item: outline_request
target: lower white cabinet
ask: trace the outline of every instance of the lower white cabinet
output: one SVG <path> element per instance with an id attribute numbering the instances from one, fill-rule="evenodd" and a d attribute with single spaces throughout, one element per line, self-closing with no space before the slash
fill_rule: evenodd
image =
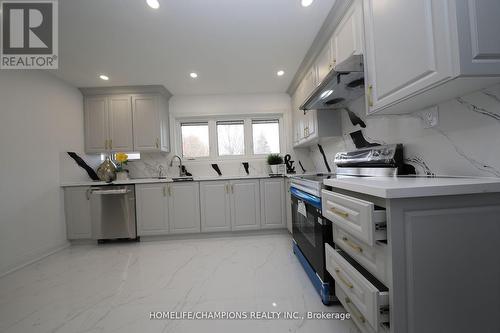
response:
<path id="1" fill-rule="evenodd" d="M 188 183 L 148 184 L 140 184 L 136 185 L 136 202 L 137 228 L 138 236 L 145 236 L 186 233 L 200 232 L 199 182 L 190 182 Z"/>
<path id="2" fill-rule="evenodd" d="M 136 186 L 136 205 L 137 227 L 137 232 L 138 236 L 161 235 L 168 234 L 169 230 L 168 213 L 167 184 L 141 184 Z"/>
<path id="3" fill-rule="evenodd" d="M 246 179 L 244 180 L 234 180 L 229 182 L 231 193 L 230 199 L 231 205 L 231 228 L 233 231 L 246 230 L 251 230 L 260 229 L 260 211 L 261 207 L 260 202 L 259 179 Z"/>
<path id="4" fill-rule="evenodd" d="M 283 178 L 272 178 L 268 179 L 261 179 L 260 182 L 261 220 L 261 228 L 285 228 L 286 214 L 284 205 L 285 199 L 285 195 L 284 182 Z"/>
<path id="5" fill-rule="evenodd" d="M 184 183 L 173 183 L 167 185 L 168 201 L 169 230 L 171 234 L 188 233 L 198 233 L 201 231 L 200 226 L 200 212 L 199 189 L 199 182 L 186 182 Z"/>
<path id="6" fill-rule="evenodd" d="M 64 197 L 65 213 L 67 229 L 67 237 L 69 240 L 82 239 L 90 239 L 92 235 L 90 207 L 90 187 L 68 187 L 64 189 Z"/>
<path id="7" fill-rule="evenodd" d="M 204 232 L 231 231 L 231 215 L 229 185 L 229 181 L 208 181 L 200 183 L 201 222 L 201 231 Z"/>

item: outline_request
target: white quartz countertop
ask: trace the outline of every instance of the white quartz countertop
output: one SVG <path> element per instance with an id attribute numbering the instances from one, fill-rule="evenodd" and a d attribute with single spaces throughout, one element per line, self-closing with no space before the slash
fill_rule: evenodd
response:
<path id="1" fill-rule="evenodd" d="M 364 177 L 360 178 L 324 179 L 324 185 L 332 187 L 384 198 L 405 198 L 416 197 L 439 196 L 500 192 L 500 178 L 470 178 L 438 177 L 434 178 L 418 177 Z"/>
<path id="2" fill-rule="evenodd" d="M 171 183 L 174 181 L 170 178 L 161 179 L 155 178 L 138 178 L 124 181 L 115 181 L 111 183 L 107 183 L 102 181 L 86 181 L 64 182 L 61 185 L 61 187 L 89 186 L 112 185 L 122 185 L 137 184 L 160 183 Z M 205 181 L 226 180 L 249 179 L 257 179 L 272 178 L 268 175 L 256 175 L 242 176 L 238 175 L 230 176 L 226 176 L 213 176 L 197 177 L 193 177 L 194 181 Z"/>

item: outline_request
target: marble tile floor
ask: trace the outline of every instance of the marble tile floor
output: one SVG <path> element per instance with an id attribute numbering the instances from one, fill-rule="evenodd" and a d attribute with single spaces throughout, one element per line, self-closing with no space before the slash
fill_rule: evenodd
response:
<path id="1" fill-rule="evenodd" d="M 0 279 L 0 332 L 8 333 L 113 332 L 262 332 L 308 332 L 349 333 L 354 332 L 351 321 L 302 319 L 290 320 L 150 320 L 150 312 L 168 311 L 248 311 L 296 311 L 302 313 L 310 311 L 345 312 L 341 306 L 324 307 L 291 249 L 290 235 L 282 234 L 145 242 L 129 244 L 77 245 L 66 249 Z"/>

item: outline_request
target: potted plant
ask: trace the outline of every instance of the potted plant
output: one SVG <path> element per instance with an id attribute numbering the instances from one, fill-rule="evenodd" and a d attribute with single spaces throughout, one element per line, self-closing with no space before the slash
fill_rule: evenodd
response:
<path id="1" fill-rule="evenodd" d="M 128 155 L 124 153 L 117 153 L 115 154 L 116 166 L 116 179 L 119 180 L 127 180 L 129 179 L 128 172 L 130 172 L 123 167 L 128 164 Z"/>
<path id="2" fill-rule="evenodd" d="M 284 172 L 284 168 L 283 159 L 281 155 L 277 154 L 269 154 L 267 158 L 267 162 L 270 167 L 270 174 L 277 175 L 283 174 Z"/>

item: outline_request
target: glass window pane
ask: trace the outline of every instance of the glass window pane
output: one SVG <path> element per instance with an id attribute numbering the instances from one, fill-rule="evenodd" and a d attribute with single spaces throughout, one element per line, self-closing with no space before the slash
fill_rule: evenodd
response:
<path id="1" fill-rule="evenodd" d="M 181 127 L 182 153 L 183 157 L 188 158 L 205 157 L 209 156 L 209 131 L 207 123 L 182 123 Z"/>
<path id="2" fill-rule="evenodd" d="M 261 154 L 280 153 L 279 122 L 278 120 L 252 120 L 253 142 L 253 146 L 254 154 Z"/>
<path id="3" fill-rule="evenodd" d="M 244 125 L 243 121 L 221 121 L 217 123 L 218 150 L 218 154 L 221 156 L 226 155 L 244 155 Z"/>

